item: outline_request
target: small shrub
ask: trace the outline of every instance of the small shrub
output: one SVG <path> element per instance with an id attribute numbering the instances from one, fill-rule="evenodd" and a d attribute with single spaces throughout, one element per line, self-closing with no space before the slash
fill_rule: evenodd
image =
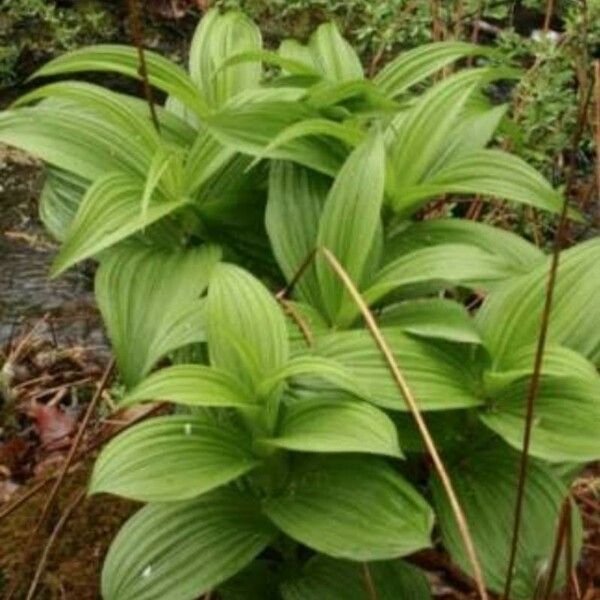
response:
<path id="1" fill-rule="evenodd" d="M 514 70 L 489 66 L 493 51 L 461 42 L 434 43 L 401 54 L 372 79 L 366 79 L 357 55 L 332 24 L 321 25 L 306 44 L 286 39 L 276 51 L 263 50 L 259 30 L 241 14 L 210 12 L 203 18 L 192 43 L 187 71 L 147 51 L 149 81 L 169 97 L 157 108 L 158 132 L 145 102 L 86 83 L 62 80 L 37 88 L 0 117 L 0 140 L 36 153 L 49 165 L 50 175 L 42 202 L 42 217 L 62 245 L 52 270 L 55 276 L 87 257 L 97 258 L 96 294 L 126 390 L 119 406 L 168 399 L 178 411 L 132 427 L 104 448 L 95 465 L 90 491 L 114 493 L 148 503 L 124 527 L 108 552 L 102 576 L 103 596 L 109 599 L 192 598 L 213 589 L 223 598 L 363 598 L 365 568 L 380 598 L 430 597 L 424 573 L 402 558 L 440 540 L 460 569 L 473 574 L 452 511 L 394 381 L 351 296 L 322 253 L 332 252 L 370 305 L 440 449 L 463 505 L 489 589 L 500 592 L 506 575 L 525 403 L 550 260 L 540 249 L 509 232 L 460 218 L 418 220 L 414 217 L 431 200 L 451 196 L 456 200 L 493 197 L 555 213 L 561 210 L 562 195 L 520 157 L 488 147 L 507 107 L 492 105 L 484 92 L 491 81 L 520 76 Z M 600 456 L 599 421 L 600 304 L 594 302 L 600 279 L 599 242 L 589 241 L 566 251 L 561 262 L 531 445 L 532 455 L 513 590 L 514 599 L 532 598 L 546 576 L 561 506 L 569 485 L 559 477 L 565 464 L 581 465 Z M 139 78 L 135 47 L 95 46 L 64 54 L 41 68 L 37 77 L 103 71 Z M 470 55 L 479 64 L 440 79 L 440 70 Z M 572 541 L 575 556 L 581 545 L 581 522 L 575 510 Z M 466 310 L 463 299 L 474 292 L 485 299 L 479 310 Z M 268 288 L 289 285 L 290 299 L 278 303 Z M 265 79 L 261 62 L 279 69 Z"/>

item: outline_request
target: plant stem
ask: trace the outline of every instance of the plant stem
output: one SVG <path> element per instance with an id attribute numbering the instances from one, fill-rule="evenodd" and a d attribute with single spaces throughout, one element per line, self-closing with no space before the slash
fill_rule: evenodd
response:
<path id="1" fill-rule="evenodd" d="M 152 122 L 157 132 L 160 132 L 160 125 L 157 114 L 152 91 L 149 80 L 146 59 L 143 44 L 143 31 L 139 11 L 138 0 L 128 0 L 128 9 L 132 39 L 137 49 L 139 65 L 138 72 L 142 81 L 143 92 L 148 105 Z"/>
<path id="2" fill-rule="evenodd" d="M 378 597 L 375 585 L 368 563 L 364 562 L 362 564 L 363 578 L 366 590 L 368 600 L 377 600 Z"/>
<path id="3" fill-rule="evenodd" d="M 382 354 L 398 387 L 402 394 L 420 432 L 428 452 L 447 495 L 457 523 L 473 573 L 480 597 L 484 600 L 488 598 L 483 575 L 465 515 L 459 502 L 451 481 L 426 424 L 421 414 L 414 396 L 396 362 L 395 358 L 372 313 L 349 276 L 332 252 L 325 248 L 320 248 L 322 252 L 332 269 L 341 280 L 355 303 L 358 307 L 375 342 Z"/>

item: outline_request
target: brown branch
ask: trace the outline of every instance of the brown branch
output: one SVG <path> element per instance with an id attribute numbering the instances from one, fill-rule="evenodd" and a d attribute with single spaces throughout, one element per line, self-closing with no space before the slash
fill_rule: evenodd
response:
<path id="1" fill-rule="evenodd" d="M 559 519 L 553 550 L 543 595 L 544 600 L 549 600 L 552 593 L 560 559 L 562 554 L 566 534 L 567 522 L 571 520 L 568 516 L 570 512 L 570 498 L 568 498 L 562 503 Z"/>
<path id="2" fill-rule="evenodd" d="M 85 497 L 86 491 L 85 488 L 75 493 L 71 501 L 64 510 L 59 520 L 53 530 L 45 546 L 37 565 L 36 570 L 27 594 L 26 600 L 32 600 L 36 591 L 50 552 L 59 534 L 77 506 Z"/>
<path id="3" fill-rule="evenodd" d="M 518 481 L 511 547 L 510 552 L 505 586 L 502 598 L 508 600 L 510 595 L 521 524 L 525 487 L 527 476 L 529 457 L 529 451 L 534 414 L 535 403 L 538 394 L 541 377 L 541 370 L 551 312 L 561 250 L 568 230 L 568 204 L 576 169 L 576 152 L 585 128 L 587 108 L 590 97 L 590 88 L 584 95 L 580 109 L 578 121 L 573 137 L 570 163 L 565 188 L 563 203 L 555 236 L 554 244 L 536 348 L 533 371 L 526 399 L 526 413 Z"/>
<path id="4" fill-rule="evenodd" d="M 447 495 L 458 526 L 473 573 L 480 597 L 484 600 L 488 598 L 483 575 L 465 515 L 459 502 L 451 481 L 424 419 L 421 414 L 414 396 L 404 377 L 386 340 L 376 322 L 372 313 L 349 276 L 337 259 L 326 247 L 320 249 L 332 269 L 342 282 L 360 311 L 371 334 L 377 346 L 381 352 L 398 387 L 416 423 L 441 482 Z"/>
<path id="5" fill-rule="evenodd" d="M 148 105 L 152 122 L 157 132 L 160 132 L 160 125 L 156 110 L 152 89 L 149 80 L 147 65 L 143 43 L 143 31 L 139 9 L 138 0 L 127 0 L 128 7 L 131 35 L 138 54 L 138 73 L 141 79 L 142 83 L 143 92 Z"/>

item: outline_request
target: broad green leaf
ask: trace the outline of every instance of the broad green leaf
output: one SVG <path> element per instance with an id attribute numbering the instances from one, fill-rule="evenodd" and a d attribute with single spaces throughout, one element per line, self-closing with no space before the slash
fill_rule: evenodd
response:
<path id="1" fill-rule="evenodd" d="M 385 153 L 382 136 L 374 130 L 364 142 L 353 151 L 340 170 L 327 197 L 320 222 L 318 237 L 318 246 L 326 248 L 333 253 L 343 266 L 352 280 L 359 286 L 364 282 L 374 265 L 370 265 L 368 260 L 381 230 L 381 208 L 383 201 L 385 173 Z M 347 295 L 344 286 L 325 258 L 320 253 L 316 258 L 318 280 L 320 284 L 323 303 L 330 321 L 336 323 L 343 300 Z"/>
<path id="2" fill-rule="evenodd" d="M 91 257 L 182 207 L 187 199 L 175 200 L 160 199 L 148 207 L 145 216 L 142 211 L 143 187 L 142 183 L 125 174 L 113 172 L 102 177 L 89 187 L 68 230 L 67 234 L 59 253 L 52 264 L 51 275 L 56 276 L 83 259 Z"/>
<path id="3" fill-rule="evenodd" d="M 402 229 L 391 238 L 385 247 L 385 255 L 388 262 L 411 251 L 422 248 L 446 243 L 472 245 L 506 261 L 515 273 L 525 273 L 531 271 L 535 265 L 545 261 L 545 254 L 534 245 L 515 233 L 485 224 L 465 219 L 432 219 L 413 223 Z"/>
<path id="4" fill-rule="evenodd" d="M 229 98 L 246 89 L 258 87 L 261 76 L 261 63 L 248 62 L 223 69 L 219 68 L 226 59 L 239 53 L 250 51 L 259 51 L 262 46 L 260 31 L 256 25 L 240 12 L 230 11 L 221 15 L 218 10 L 214 9 L 207 12 L 200 21 L 191 43 L 189 62 L 189 70 L 192 79 L 199 89 L 202 96 L 210 107 L 215 108 L 223 105 Z"/>
<path id="5" fill-rule="evenodd" d="M 333 398 L 328 400 L 320 399 L 312 400 L 296 400 L 288 403 L 283 409 L 275 437 L 260 440 L 261 444 L 302 452 L 337 453 L 353 452 L 378 454 L 398 457 L 402 457 L 395 425 L 384 412 L 364 402 Z"/>
<path id="6" fill-rule="evenodd" d="M 166 400 L 179 404 L 190 406 L 201 406 L 250 408 L 255 406 L 254 400 L 250 394 L 239 382 L 235 377 L 214 367 L 192 364 L 181 364 L 160 369 L 143 380 L 134 388 L 119 402 L 119 406 L 127 406 L 143 401 Z"/>
<path id="7" fill-rule="evenodd" d="M 88 181 L 60 169 L 51 168 L 47 170 L 47 174 L 39 205 L 39 216 L 46 229 L 56 240 L 61 241 L 65 239 L 70 225 L 77 211 L 86 190 L 89 185 Z"/>
<path id="8" fill-rule="evenodd" d="M 287 128 L 296 123 L 319 116 L 316 112 L 302 103 L 271 99 L 267 100 L 230 103 L 206 120 L 206 125 L 210 132 L 223 144 L 231 147 L 237 151 L 256 156 L 293 161 L 328 175 L 336 174 L 347 153 L 344 145 L 335 139 L 316 136 L 307 136 L 297 137 L 267 152 L 268 145 Z M 237 97 L 243 99 L 243 93 Z"/>
<path id="9" fill-rule="evenodd" d="M 303 60 L 299 60 L 276 51 L 262 49 L 258 50 L 248 50 L 239 52 L 232 54 L 222 62 L 220 64 L 219 71 L 229 68 L 233 66 L 250 62 L 261 62 L 279 67 L 286 72 L 294 75 L 319 78 L 320 77 L 317 71 Z M 282 45 L 291 40 L 284 40 Z"/>
<path id="10" fill-rule="evenodd" d="M 392 123 L 391 127 L 396 134 L 390 148 L 391 160 L 392 192 L 394 196 L 394 207 L 398 204 L 406 188 L 420 184 L 445 146 L 468 99 L 489 73 L 487 69 L 469 69 L 450 76 L 434 86 L 418 99 L 399 123 Z"/>
<path id="11" fill-rule="evenodd" d="M 198 496 L 236 479 L 256 467 L 260 461 L 250 452 L 250 441 L 242 437 L 240 430 L 226 428 L 223 423 L 216 424 L 202 420 L 193 415 L 178 415 L 154 418 L 134 426 L 119 435 L 104 448 L 96 460 L 90 483 L 90 493 L 105 492 L 145 502 L 157 502 L 185 500 Z"/>
<path id="12" fill-rule="evenodd" d="M 301 320 L 305 328 L 309 331 L 313 338 L 315 338 L 329 331 L 329 327 L 321 312 L 312 305 L 306 303 L 291 301 L 288 302 L 292 309 Z M 288 338 L 293 354 L 304 354 L 307 347 L 307 341 L 304 334 L 296 320 L 287 312 L 287 320 Z"/>
<path id="13" fill-rule="evenodd" d="M 414 339 L 406 335 L 398 328 L 383 328 L 383 333 L 394 354 L 398 364 L 416 398 L 417 403 L 422 410 L 440 410 L 478 406 L 484 402 L 478 395 L 479 378 L 467 347 L 461 344 L 435 343 Z M 408 410 L 404 399 L 392 376 L 380 351 L 367 330 L 350 331 L 333 333 L 318 340 L 317 351 L 323 356 L 334 359 L 350 370 L 366 390 L 370 401 L 379 406 L 394 410 L 404 411 Z"/>
<path id="14" fill-rule="evenodd" d="M 333 557 L 364 561 L 396 558 L 416 551 L 430 545 L 429 535 L 433 524 L 433 513 L 421 496 L 390 466 L 380 458 L 343 456 L 345 457 L 306 457 L 291 473 L 287 485 L 278 495 L 267 498 L 263 504 L 264 513 L 286 534 L 309 547 Z"/>
<path id="15" fill-rule="evenodd" d="M 583 463 L 600 458 L 600 437 L 598 433 L 598 423 L 600 423 L 600 376 L 586 379 L 571 377 L 543 377 L 536 397 L 529 452 L 535 457 L 554 462 L 569 461 Z M 512 446 L 519 450 L 523 443 L 526 409 L 529 386 L 529 378 L 522 378 L 507 386 L 492 396 L 487 409 L 481 413 L 481 419 L 489 427 L 504 438 Z"/>
<path id="16" fill-rule="evenodd" d="M 544 177 L 520 158 L 500 150 L 483 149 L 478 151 L 462 155 L 448 163 L 418 185 L 405 187 L 396 194 L 393 205 L 396 212 L 406 215 L 413 213 L 429 199 L 453 193 L 490 196 L 529 205 L 553 212 L 560 212 L 562 205 L 562 195 L 553 189 Z"/>
<path id="17" fill-rule="evenodd" d="M 206 317 L 207 337 L 211 363 L 237 377 L 241 380 L 255 386 L 286 363 L 289 351 L 285 318 L 275 299 L 261 283 L 246 271 L 234 265 L 222 263 L 216 267 L 211 277 L 206 304 Z"/>
<path id="18" fill-rule="evenodd" d="M 187 188 L 191 195 L 195 192 L 233 158 L 234 152 L 231 148 L 225 147 L 220 143 L 205 129 L 199 129 L 197 136 L 187 155 L 185 165 L 185 179 Z"/>
<path id="19" fill-rule="evenodd" d="M 551 344 L 546 344 L 544 351 L 541 373 L 546 376 L 557 377 L 574 377 L 581 380 L 598 381 L 598 373 L 594 365 L 579 353 L 563 346 Z M 532 375 L 534 366 L 537 344 L 533 344 L 525 347 L 514 349 L 502 366 L 502 370 L 489 370 L 484 373 L 484 383 L 487 393 L 492 393 L 517 380 Z"/>
<path id="20" fill-rule="evenodd" d="M 139 59 L 136 47 L 117 45 L 103 44 L 89 46 L 68 52 L 48 62 L 35 73 L 33 77 L 43 77 L 93 71 L 118 73 L 141 80 L 139 72 Z M 192 80 L 182 68 L 154 52 L 146 50 L 145 55 L 149 80 L 152 85 L 177 98 L 201 118 L 206 115 L 208 108 L 205 101 L 199 94 Z"/>
<path id="21" fill-rule="evenodd" d="M 600 240 L 596 239 L 581 243 L 561 253 L 550 319 L 548 342 L 566 346 L 580 353 L 596 365 L 600 365 L 600 328 L 589 326 L 600 321 L 600 304 L 597 300 L 600 289 Z M 548 260 L 536 266 L 530 273 L 506 283 L 487 297 L 477 316 L 478 324 L 494 360 L 494 366 L 500 370 L 515 348 L 534 344 L 538 336 L 550 265 Z"/>
<path id="22" fill-rule="evenodd" d="M 15 146 L 36 156 L 51 165 L 91 181 L 118 169 L 143 177 L 149 162 L 131 135 L 113 126 L 103 117 L 85 111 L 73 104 L 54 106 L 42 104 L 38 106 L 0 112 L 0 141 Z"/>
<path id="23" fill-rule="evenodd" d="M 381 94 L 377 87 L 367 80 L 351 80 L 334 83 L 325 80 L 313 86 L 308 90 L 306 100 L 310 105 L 322 110 L 338 105 L 349 108 L 354 115 L 363 112 L 397 112 L 399 105 Z"/>
<path id="24" fill-rule="evenodd" d="M 258 504 L 252 498 L 232 489 L 220 489 L 195 500 L 184 502 L 150 504 L 134 515 L 121 530 L 110 547 L 102 572 L 102 597 L 108 600 L 193 600 L 212 589 L 248 565 L 275 537 L 276 531 L 260 513 Z"/>
<path id="25" fill-rule="evenodd" d="M 315 73 L 319 73 L 319 69 L 316 64 L 310 49 L 308 45 L 301 44 L 301 43 L 294 39 L 284 39 L 279 46 L 277 52 L 280 57 L 284 60 L 290 60 L 296 63 L 300 63 L 308 70 Z"/>
<path id="26" fill-rule="evenodd" d="M 519 455 L 500 443 L 487 443 L 479 447 L 473 447 L 467 453 L 463 452 L 452 461 L 446 461 L 450 476 L 466 516 L 487 585 L 494 592 L 502 593 L 506 576 L 512 533 L 513 514 L 515 509 Z M 566 487 L 541 464 L 534 462 L 530 464 L 525 491 L 522 521 L 511 596 L 516 600 L 531 600 L 546 573 L 552 553 L 561 506 L 568 493 Z M 435 477 L 432 482 L 433 498 L 440 524 L 444 545 L 450 553 L 454 562 L 467 573 L 471 573 L 471 567 L 451 508 L 440 482 Z M 581 543 L 581 521 L 576 509 L 574 509 L 573 557 L 577 557 Z M 557 572 L 557 588 L 564 582 L 564 565 Z"/>
<path id="27" fill-rule="evenodd" d="M 363 70 L 359 59 L 352 46 L 342 37 L 334 22 L 328 22 L 320 25 L 310 38 L 308 45 L 313 63 L 326 79 L 339 82 L 357 79 L 364 79 Z"/>
<path id="28" fill-rule="evenodd" d="M 366 397 L 367 393 L 363 388 L 360 381 L 356 378 L 352 372 L 337 361 L 319 356 L 301 355 L 293 358 L 269 379 L 262 382 L 261 389 L 268 390 L 286 379 L 292 379 L 301 377 L 322 380 L 329 383 L 333 386 L 359 397 Z"/>
<path id="29" fill-rule="evenodd" d="M 413 289 L 422 289 L 426 291 L 434 291 L 445 288 L 460 286 L 476 289 L 488 289 L 514 274 L 510 266 L 502 259 L 476 247 L 462 244 L 440 244 L 435 246 L 419 249 L 401 256 L 385 265 L 372 279 L 369 286 L 362 292 L 366 303 L 372 304 L 384 298 L 393 291 L 409 295 Z M 349 325 L 359 316 L 359 310 L 350 300 L 346 300 L 338 318 L 339 323 Z"/>
<path id="30" fill-rule="evenodd" d="M 128 103 L 123 101 L 120 95 L 97 85 L 76 81 L 63 81 L 49 84 L 36 89 L 20 97 L 14 106 L 21 106 L 45 98 L 60 98 L 73 101 L 83 108 L 98 114 L 107 120 L 113 127 L 127 133 L 135 139 L 140 154 L 150 156 L 158 147 L 160 143 L 160 137 L 153 127 L 149 119 L 145 118 Z"/>
<path id="31" fill-rule="evenodd" d="M 491 54 L 490 49 L 473 44 L 457 41 L 448 41 L 425 44 L 404 52 L 385 66 L 373 79 L 373 83 L 388 97 L 393 98 L 405 92 L 414 85 L 421 82 L 446 66 L 464 57 Z"/>
<path id="32" fill-rule="evenodd" d="M 273 251 L 280 267 L 288 282 L 292 280 L 303 263 L 316 248 L 319 223 L 322 210 L 329 186 L 329 181 L 321 175 L 289 162 L 273 161 L 270 167 L 268 199 L 265 216 L 266 227 Z M 294 288 L 296 297 L 318 307 L 321 299 L 314 261 L 311 261 Z"/>
<path id="33" fill-rule="evenodd" d="M 283 600 L 364 600 L 366 596 L 365 565 L 355 562 L 338 560 L 322 555 L 310 558 L 304 566 L 300 575 L 282 583 L 281 590 Z M 429 582 L 421 570 L 404 561 L 396 560 L 392 561 L 379 561 L 367 564 L 372 582 L 379 600 L 431 600 L 431 594 Z"/>
<path id="34" fill-rule="evenodd" d="M 441 298 L 429 298 L 425 299 L 411 300 L 389 306 L 383 310 L 378 317 L 379 324 L 384 327 L 396 327 L 415 336 L 466 343 L 481 344 L 482 340 L 474 321 L 464 306 L 456 302 Z"/>
<path id="35" fill-rule="evenodd" d="M 127 245 L 114 252 L 103 261 L 96 275 L 95 291 L 97 301 L 113 347 L 122 380 L 128 388 L 136 385 L 150 370 L 160 358 L 175 349 L 194 342 L 205 341 L 203 306 L 199 296 L 204 292 L 213 268 L 220 259 L 220 250 L 213 245 L 191 250 L 168 251 L 147 249 Z"/>
<path id="36" fill-rule="evenodd" d="M 279 585 L 282 575 L 279 562 L 273 559 L 258 558 L 233 577 L 218 587 L 217 592 L 219 600 L 282 600 L 279 591 Z"/>

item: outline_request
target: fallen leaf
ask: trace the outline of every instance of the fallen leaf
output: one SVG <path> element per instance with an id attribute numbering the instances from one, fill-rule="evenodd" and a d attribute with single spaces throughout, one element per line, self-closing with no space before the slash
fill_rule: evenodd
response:
<path id="1" fill-rule="evenodd" d="M 73 432 L 76 424 L 76 418 L 70 413 L 57 406 L 53 406 L 36 403 L 29 409 L 29 415 L 35 422 L 38 434 L 43 445 L 47 445 L 64 438 Z"/>

